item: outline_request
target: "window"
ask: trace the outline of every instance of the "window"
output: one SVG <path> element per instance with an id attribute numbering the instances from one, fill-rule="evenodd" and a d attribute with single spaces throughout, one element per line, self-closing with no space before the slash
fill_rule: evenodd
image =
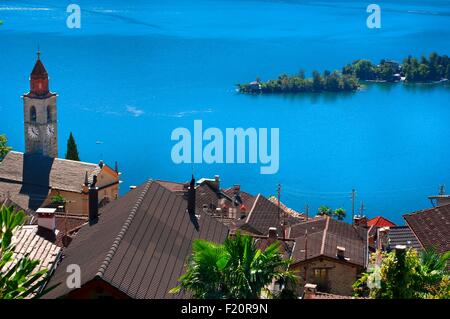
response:
<path id="1" fill-rule="evenodd" d="M 315 269 L 314 270 L 314 280 L 315 282 L 318 286 L 318 290 L 323 292 L 327 292 L 328 290 L 328 269 L 326 268 L 317 268 Z"/>
<path id="2" fill-rule="evenodd" d="M 30 111 L 30 121 L 32 122 L 36 122 L 36 108 L 33 106 L 31 106 Z"/>
<path id="3" fill-rule="evenodd" d="M 49 104 L 47 107 L 47 123 L 50 123 L 52 120 L 51 107 Z"/>

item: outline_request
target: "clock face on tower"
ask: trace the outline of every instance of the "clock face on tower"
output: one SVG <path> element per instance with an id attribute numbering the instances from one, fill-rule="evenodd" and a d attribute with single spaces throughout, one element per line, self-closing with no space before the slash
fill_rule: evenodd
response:
<path id="1" fill-rule="evenodd" d="M 33 139 L 37 139 L 39 136 L 39 131 L 36 127 L 32 126 L 31 125 L 28 129 L 28 135 Z"/>
<path id="2" fill-rule="evenodd" d="M 47 125 L 47 133 L 49 136 L 54 135 L 55 131 L 53 126 L 51 125 Z"/>

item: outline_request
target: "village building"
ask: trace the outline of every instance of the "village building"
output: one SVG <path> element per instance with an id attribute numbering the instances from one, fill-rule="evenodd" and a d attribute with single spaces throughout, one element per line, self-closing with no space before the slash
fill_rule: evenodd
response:
<path id="1" fill-rule="evenodd" d="M 40 58 L 40 52 L 30 76 L 30 91 L 23 95 L 24 111 L 25 153 L 10 151 L 0 163 L 0 202 L 11 200 L 25 210 L 35 211 L 41 207 L 51 206 L 53 197 L 60 194 L 65 200 L 65 210 L 69 215 L 88 216 L 89 186 L 94 183 L 99 190 L 98 195 L 98 200 L 101 206 L 117 198 L 119 193 L 119 174 L 117 166 L 113 169 L 101 161 L 97 164 L 69 160 L 58 158 L 57 109 L 57 94 L 50 92 L 48 74 Z"/>
<path id="2" fill-rule="evenodd" d="M 196 239 L 204 239 L 221 244 L 228 236 L 229 229 L 214 218 L 196 209 L 195 197 L 195 182 L 191 181 L 190 186 L 184 196 L 180 196 L 157 182 L 150 180 L 129 192 L 121 198 L 100 209 L 98 217 L 92 212 L 90 223 L 81 228 L 69 247 L 64 252 L 64 258 L 50 281 L 49 286 L 59 283 L 63 283 L 43 297 L 54 298 L 60 297 L 74 298 L 189 298 L 183 293 L 176 295 L 170 294 L 169 290 L 178 285 L 178 278 L 184 273 L 186 262 L 192 251 L 192 242 Z M 81 287 L 71 289 L 65 284 L 68 274 L 65 269 L 71 264 L 78 264 L 81 269 Z"/>
<path id="3" fill-rule="evenodd" d="M 203 178 L 199 179 L 196 183 L 196 208 L 215 218 L 229 227 L 233 233 L 238 230 L 245 234 L 261 236 L 267 236 L 270 228 L 276 227 L 278 236 L 286 238 L 285 233 L 289 226 L 306 220 L 305 216 L 283 205 L 278 206 L 275 200 L 267 198 L 261 194 L 253 195 L 247 192 L 241 190 L 241 186 L 237 184 L 222 190 L 220 183 L 220 177 L 216 175 L 213 179 Z M 182 195 L 189 184 L 166 181 L 156 181 L 178 195 Z"/>
<path id="4" fill-rule="evenodd" d="M 367 228 L 353 225 L 332 218 L 327 216 L 327 217 L 312 220 L 294 225 L 288 230 L 288 237 L 295 239 L 295 245 L 293 253 L 294 262 L 290 268 L 299 275 L 298 290 L 300 296 L 303 292 L 304 286 L 308 283 L 317 285 L 317 291 L 339 295 L 348 296 L 353 294 L 353 284 L 367 267 L 369 254 L 368 245 Z"/>

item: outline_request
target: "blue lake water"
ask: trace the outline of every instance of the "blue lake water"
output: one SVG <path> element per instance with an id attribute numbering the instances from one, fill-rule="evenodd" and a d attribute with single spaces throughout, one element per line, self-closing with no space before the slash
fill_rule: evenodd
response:
<path id="1" fill-rule="evenodd" d="M 257 75 L 266 80 L 282 73 L 296 73 L 301 67 L 308 71 L 338 68 L 358 58 L 366 58 L 377 62 L 382 58 L 400 60 L 409 54 L 418 55 L 431 53 L 450 54 L 450 1 L 377 1 L 382 11 L 382 29 L 367 29 L 365 3 L 358 1 L 142 1 L 76 1 L 82 9 L 82 27 L 78 30 L 66 28 L 66 6 L 58 1 L 30 1 L 1 1 L 0 18 L 4 23 L 0 28 L 0 133 L 7 133 L 11 145 L 17 150 L 24 150 L 22 94 L 28 89 L 28 77 L 34 63 L 38 44 L 42 52 L 42 59 L 50 75 L 50 88 L 58 93 L 59 154 L 64 157 L 66 141 L 70 131 L 74 133 L 82 160 L 97 162 L 100 158 L 113 165 L 117 160 L 123 175 L 122 192 L 148 178 L 155 178 L 184 181 L 190 177 L 192 165 L 175 165 L 171 159 L 171 131 L 177 127 L 193 128 L 193 120 L 202 119 L 204 127 L 233 128 L 237 127 L 280 128 L 280 169 L 276 175 L 260 175 L 260 165 L 236 164 L 193 165 L 196 177 L 219 175 L 226 186 L 238 183 L 251 193 L 275 194 L 277 182 L 282 184 L 282 201 L 301 211 L 307 203 L 314 212 L 320 204 L 351 209 L 350 193 L 352 188 L 357 189 L 357 207 L 363 199 L 368 217 L 382 214 L 401 224 L 401 214 L 431 206 L 426 196 L 436 194 L 439 184 L 450 186 L 450 86 L 372 84 L 356 94 L 314 94 L 298 96 L 248 96 L 236 94 L 234 84 L 253 80 Z"/>

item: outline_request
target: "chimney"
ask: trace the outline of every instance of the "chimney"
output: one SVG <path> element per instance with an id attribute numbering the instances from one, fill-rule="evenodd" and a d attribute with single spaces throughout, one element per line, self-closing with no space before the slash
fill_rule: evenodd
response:
<path id="1" fill-rule="evenodd" d="M 220 190 L 220 177 L 219 175 L 215 175 L 214 178 L 214 186 L 218 189 L 216 190 Z"/>
<path id="2" fill-rule="evenodd" d="M 55 217 L 56 208 L 40 208 L 36 210 L 38 222 L 38 226 L 50 231 L 54 233 L 56 229 L 56 215 Z"/>
<path id="3" fill-rule="evenodd" d="M 338 259 L 340 259 L 344 260 L 345 258 L 345 249 L 346 251 L 345 247 L 339 246 L 337 246 L 337 251 L 336 255 Z"/>
<path id="4" fill-rule="evenodd" d="M 98 164 L 100 168 L 103 168 L 104 164 L 103 160 L 100 160 L 99 164 Z"/>
<path id="5" fill-rule="evenodd" d="M 239 194 L 240 192 L 240 185 L 237 184 L 233 186 L 233 193 L 235 194 Z"/>
<path id="6" fill-rule="evenodd" d="M 192 176 L 189 186 L 187 195 L 188 205 L 187 209 L 189 214 L 189 215 L 194 216 L 195 214 L 195 199 L 196 201 L 195 179 L 193 175 Z"/>
<path id="7" fill-rule="evenodd" d="M 270 227 L 269 230 L 268 234 L 268 238 L 273 239 L 277 239 L 278 237 L 277 232 L 277 228 L 275 227 Z"/>
<path id="8" fill-rule="evenodd" d="M 317 289 L 317 285 L 315 284 L 308 283 L 304 286 L 303 299 L 314 299 L 315 294 L 316 296 Z"/>
<path id="9" fill-rule="evenodd" d="M 96 187 L 97 177 L 95 174 L 93 177 L 93 181 L 89 188 L 89 223 L 90 225 L 95 224 L 98 220 L 98 212 L 99 208 L 98 199 L 98 187 Z"/>
<path id="10" fill-rule="evenodd" d="M 354 220 L 354 225 L 357 226 L 363 227 L 367 227 L 368 220 L 366 216 L 362 215 L 355 215 Z"/>

